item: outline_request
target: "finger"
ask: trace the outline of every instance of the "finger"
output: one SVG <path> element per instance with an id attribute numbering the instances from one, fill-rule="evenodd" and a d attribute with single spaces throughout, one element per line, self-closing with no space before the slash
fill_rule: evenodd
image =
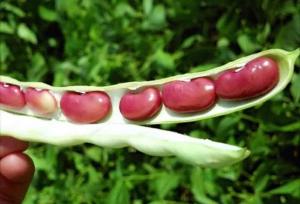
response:
<path id="1" fill-rule="evenodd" d="M 12 203 L 21 203 L 27 191 L 32 178 L 34 173 L 34 166 L 32 160 L 26 155 L 22 153 L 14 153 L 2 158 L 0 161 L 0 204 L 1 202 L 1 196 Z"/>
<path id="2" fill-rule="evenodd" d="M 11 137 L 5 136 L 0 136 L 0 159 L 5 156 L 11 153 L 17 152 L 21 152 L 25 150 L 28 146 L 28 143 L 15 139 Z"/>

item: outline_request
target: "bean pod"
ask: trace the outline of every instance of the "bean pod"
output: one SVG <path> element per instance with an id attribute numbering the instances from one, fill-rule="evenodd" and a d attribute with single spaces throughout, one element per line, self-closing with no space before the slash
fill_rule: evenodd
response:
<path id="1" fill-rule="evenodd" d="M 0 103 L 1 125 L 0 134 L 8 134 L 24 140 L 42 142 L 59 145 L 72 145 L 87 142 L 102 146 L 119 148 L 126 146 L 131 146 L 144 153 L 159 156 L 169 156 L 174 155 L 190 163 L 210 167 L 218 167 L 234 163 L 245 158 L 249 153 L 246 149 L 225 144 L 193 138 L 176 133 L 140 126 L 145 125 L 169 123 L 179 123 L 199 120 L 227 114 L 254 106 L 267 100 L 282 90 L 288 83 L 292 77 L 294 63 L 299 54 L 299 50 L 288 52 L 283 50 L 275 49 L 265 51 L 242 58 L 208 71 L 181 75 L 153 81 L 127 83 L 104 87 L 79 86 L 65 87 L 54 87 L 41 83 L 20 82 L 8 77 L 0 76 Z M 14 123 L 23 124 L 16 128 Z"/>

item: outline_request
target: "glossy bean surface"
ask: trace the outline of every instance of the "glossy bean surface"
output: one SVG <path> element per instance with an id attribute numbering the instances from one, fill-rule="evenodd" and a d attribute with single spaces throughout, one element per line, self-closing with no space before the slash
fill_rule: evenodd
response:
<path id="1" fill-rule="evenodd" d="M 119 108 L 121 113 L 126 119 L 133 120 L 143 120 L 148 119 L 152 117 L 160 110 L 162 102 L 161 100 L 160 91 L 156 88 L 152 87 L 148 87 L 138 92 L 129 92 L 127 93 L 121 98 Z"/>
<path id="2" fill-rule="evenodd" d="M 222 73 L 218 77 L 215 82 L 217 95 L 222 98 L 232 100 L 236 100 L 247 99 L 255 97 L 263 94 L 269 91 L 278 83 L 279 77 L 279 69 L 277 63 L 273 59 L 265 57 L 260 57 L 248 62 L 245 66 L 240 69 L 236 70 L 229 70 Z"/>
<path id="3" fill-rule="evenodd" d="M 21 109 L 25 106 L 26 102 L 25 99 L 24 94 L 20 88 L 19 86 L 14 85 L 0 82 L 0 104 L 5 106 L 9 108 L 17 109 Z"/>
<path id="4" fill-rule="evenodd" d="M 173 81 L 163 85 L 162 90 L 162 99 L 165 106 L 170 109 L 177 112 L 186 113 L 197 112 L 205 110 L 211 107 L 215 103 L 216 99 L 215 88 L 214 83 L 211 79 L 207 78 L 197 78 L 188 82 L 184 81 Z"/>
<path id="5" fill-rule="evenodd" d="M 93 123 L 103 119 L 108 115 L 111 109 L 111 102 L 109 96 L 105 92 L 97 91 L 92 92 L 83 93 L 73 92 L 68 92 L 64 93 L 61 99 L 60 103 L 61 109 L 64 115 L 69 119 L 74 122 L 79 123 Z"/>
<path id="6" fill-rule="evenodd" d="M 25 97 L 27 104 L 30 108 L 31 109 L 36 112 L 43 115 L 55 113 L 57 109 L 57 103 L 55 97 L 47 90 L 38 90 L 34 88 L 30 87 L 25 90 Z"/>

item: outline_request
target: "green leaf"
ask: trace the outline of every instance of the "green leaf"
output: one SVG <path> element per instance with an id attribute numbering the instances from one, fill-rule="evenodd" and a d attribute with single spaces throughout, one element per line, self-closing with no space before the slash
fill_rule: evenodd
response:
<path id="1" fill-rule="evenodd" d="M 270 177 L 268 174 L 268 173 L 270 170 L 270 166 L 272 166 L 272 163 L 270 162 L 264 162 L 266 163 L 262 163 L 254 172 L 251 178 L 252 179 L 252 183 L 255 191 L 255 193 L 259 193 L 264 191 L 270 181 Z M 263 145 L 264 144 L 260 145 L 263 146 Z"/>
<path id="2" fill-rule="evenodd" d="M 194 35 L 189 37 L 184 40 L 181 46 L 183 48 L 188 48 L 195 44 L 199 43 L 204 42 L 204 37 L 198 34 L 196 35 Z"/>
<path id="3" fill-rule="evenodd" d="M 284 2 L 280 2 L 280 8 L 279 13 L 280 11 L 280 16 L 285 16 L 293 14 L 295 14 L 299 13 L 300 9 L 299 5 L 299 1 L 297 5 L 295 5 L 295 2 L 291 1 L 282 1 Z"/>
<path id="4" fill-rule="evenodd" d="M 38 10 L 40 17 L 44 20 L 51 22 L 55 21 L 59 18 L 58 17 L 57 13 L 53 10 L 47 8 L 43 6 L 39 6 Z"/>
<path id="5" fill-rule="evenodd" d="M 146 15 L 149 15 L 152 10 L 153 6 L 153 0 L 143 0 L 143 10 Z"/>
<path id="6" fill-rule="evenodd" d="M 19 25 L 18 28 L 17 32 L 18 36 L 24 40 L 32 43 L 35 44 L 37 43 L 37 39 L 35 34 L 31 29 L 27 27 L 27 25 L 23 24 L 23 23 Z"/>
<path id="7" fill-rule="evenodd" d="M 233 39 L 235 38 L 236 34 L 235 34 L 238 29 L 238 21 L 239 23 L 238 15 L 231 10 L 229 11 L 224 13 L 218 20 L 216 24 L 217 30 L 223 35 L 228 38 Z M 234 8 L 233 6 L 232 8 Z"/>
<path id="8" fill-rule="evenodd" d="M 64 1 L 56 0 L 56 7 L 58 11 L 66 12 L 69 17 L 74 18 L 74 21 L 82 22 L 82 19 L 78 19 L 78 16 L 81 14 L 79 13 L 85 11 L 85 9 L 81 8 L 79 2 L 78 4 L 77 0 L 72 0 Z"/>
<path id="9" fill-rule="evenodd" d="M 240 116 L 238 114 L 234 114 L 236 115 L 233 115 L 226 117 L 223 118 L 216 128 L 216 135 L 220 136 L 223 135 L 230 135 L 237 127 L 237 125 L 240 121 Z"/>
<path id="10" fill-rule="evenodd" d="M 154 62 L 158 64 L 160 66 L 167 69 L 172 69 L 175 65 L 175 63 L 171 54 L 163 51 L 164 50 L 159 50 L 155 53 L 154 58 Z"/>
<path id="11" fill-rule="evenodd" d="M 300 179 L 296 179 L 286 183 L 286 184 L 283 185 L 268 192 L 270 194 L 277 194 L 275 195 L 282 194 L 289 194 L 295 197 L 300 198 Z"/>
<path id="12" fill-rule="evenodd" d="M 9 24 L 10 23 L 4 22 L 0 22 L 0 33 L 13 34 L 14 32 L 14 27 Z"/>
<path id="13" fill-rule="evenodd" d="M 114 186 L 108 196 L 107 201 L 106 203 L 109 204 L 128 204 L 130 203 L 129 192 L 127 187 L 122 179 L 119 179 Z"/>
<path id="14" fill-rule="evenodd" d="M 0 45 L 0 62 L 3 63 L 4 63 L 11 53 L 10 54 L 10 50 L 9 47 L 5 44 L 7 43 L 1 42 Z"/>
<path id="15" fill-rule="evenodd" d="M 239 35 L 237 40 L 239 45 L 243 52 L 247 53 L 251 53 L 256 51 L 257 50 L 261 48 L 261 46 L 255 42 L 247 35 L 246 34 L 243 34 Z"/>
<path id="16" fill-rule="evenodd" d="M 9 11 L 19 17 L 24 17 L 25 15 L 25 13 L 18 7 L 8 3 L 4 1 L 0 3 L 0 10 L 1 8 L 7 10 L 5 11 Z"/>
<path id="17" fill-rule="evenodd" d="M 245 204 L 264 204 L 263 200 L 262 199 L 259 195 L 249 195 L 251 196 L 247 196 L 246 202 L 242 203 Z"/>
<path id="18" fill-rule="evenodd" d="M 216 204 L 216 202 L 207 197 L 206 192 L 206 187 L 205 183 L 206 183 L 204 171 L 200 168 L 199 167 L 195 167 L 192 171 L 190 178 L 191 184 L 191 189 L 195 200 L 201 203 L 210 204 Z"/>
<path id="19" fill-rule="evenodd" d="M 31 59 L 31 64 L 30 69 L 27 70 L 27 77 L 29 80 L 36 81 L 41 81 L 43 80 L 43 76 L 46 74 L 47 70 L 46 63 L 44 58 L 42 54 L 40 53 L 34 53 Z"/>
<path id="20" fill-rule="evenodd" d="M 257 35 L 257 41 L 260 43 L 265 43 L 265 42 L 270 34 L 271 32 L 271 27 L 269 23 L 266 23 L 261 33 L 260 31 Z"/>
<path id="21" fill-rule="evenodd" d="M 163 5 L 156 5 L 152 11 L 146 18 L 143 24 L 143 28 L 145 29 L 154 30 L 159 30 L 166 26 L 166 16 L 165 9 Z"/>
<path id="22" fill-rule="evenodd" d="M 114 13 L 116 17 L 124 17 L 126 14 L 130 16 L 135 16 L 135 12 L 133 8 L 129 5 L 124 3 L 119 3 L 116 7 L 114 11 Z"/>
<path id="23" fill-rule="evenodd" d="M 291 50 L 297 48 L 300 42 L 300 14 L 296 14 L 298 15 L 294 15 L 293 20 L 289 22 L 280 29 L 279 34 L 278 34 L 276 39 L 275 46 L 278 47 Z"/>
<path id="24" fill-rule="evenodd" d="M 179 181 L 180 179 L 179 174 L 177 174 L 170 172 L 168 173 L 164 172 L 166 173 L 161 173 L 157 179 L 155 180 L 154 184 L 156 193 L 157 193 L 159 199 L 161 199 L 165 198 L 170 191 L 175 188 L 179 185 Z"/>
<path id="25" fill-rule="evenodd" d="M 217 46 L 220 48 L 228 47 L 230 45 L 230 41 L 225 37 L 221 38 L 220 38 L 217 43 Z"/>
<path id="26" fill-rule="evenodd" d="M 264 155 L 268 154 L 271 150 L 269 145 L 269 140 L 268 138 L 262 130 L 262 128 L 259 128 L 257 131 L 252 133 L 251 138 L 250 149 L 252 154 L 257 154 Z"/>
<path id="27" fill-rule="evenodd" d="M 150 16 L 149 15 L 149 20 L 152 25 L 156 25 L 156 26 L 160 27 L 164 26 L 166 22 L 166 21 L 165 17 L 166 19 L 165 9 L 163 5 L 156 5 L 153 10 Z"/>
<path id="28" fill-rule="evenodd" d="M 271 178 L 267 175 L 263 177 L 259 180 L 257 182 L 255 185 L 255 191 L 258 192 L 263 192 L 263 191 L 266 187 L 270 179 Z"/>
<path id="29" fill-rule="evenodd" d="M 96 162 L 100 162 L 101 160 L 101 156 L 102 152 L 100 148 L 96 147 L 92 147 L 87 149 L 86 149 L 85 153 L 87 157 Z"/>

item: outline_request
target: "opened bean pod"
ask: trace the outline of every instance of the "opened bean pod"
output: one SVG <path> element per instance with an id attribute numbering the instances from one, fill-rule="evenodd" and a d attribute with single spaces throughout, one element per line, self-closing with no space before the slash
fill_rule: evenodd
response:
<path id="1" fill-rule="evenodd" d="M 226 114 L 253 106 L 263 102 L 273 96 L 284 88 L 291 79 L 295 60 L 299 54 L 299 50 L 291 52 L 277 49 L 265 51 L 236 60 L 220 67 L 203 72 L 186 74 L 148 82 L 133 82 L 103 87 L 86 86 L 54 87 L 41 83 L 21 82 L 5 76 L 0 77 L 0 96 L 1 120 L 2 124 L 0 134 L 7 134 L 25 140 L 42 142 L 60 145 L 70 145 L 88 142 L 102 146 L 115 147 L 131 146 L 145 153 L 158 156 L 165 156 L 174 155 L 190 163 L 204 166 L 217 167 L 236 162 L 246 157 L 250 153 L 245 149 L 229 145 L 189 137 L 167 131 L 139 126 L 143 125 L 188 122 Z M 16 121 L 20 122 L 21 127 L 12 127 Z"/>

